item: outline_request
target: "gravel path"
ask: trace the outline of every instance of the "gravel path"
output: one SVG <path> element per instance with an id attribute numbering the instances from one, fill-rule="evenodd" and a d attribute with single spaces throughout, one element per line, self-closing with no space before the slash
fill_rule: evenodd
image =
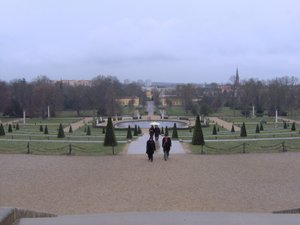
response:
<path id="1" fill-rule="evenodd" d="M 149 134 L 144 134 L 136 140 L 132 141 L 129 146 L 127 152 L 129 154 L 144 154 L 145 156 L 146 148 L 146 143 L 149 138 Z M 172 140 L 172 145 L 171 149 L 170 154 L 184 154 L 185 152 L 185 151 L 182 146 L 179 142 L 178 140 Z M 163 148 L 162 150 L 161 144 L 163 136 L 160 136 L 158 141 L 156 143 L 156 152 L 154 153 L 163 154 Z"/>
<path id="2" fill-rule="evenodd" d="M 218 124 L 218 125 L 224 127 L 222 128 L 229 130 L 227 131 L 231 131 L 232 125 L 232 123 L 230 123 L 221 119 L 217 117 L 209 117 L 210 120 Z M 240 128 L 238 126 L 234 126 L 235 132 L 240 132 Z"/>
<path id="3" fill-rule="evenodd" d="M 76 214 L 110 212 L 161 211 L 214 211 L 237 212 L 270 212 L 278 210 L 300 207 L 300 153 L 288 153 L 271 154 L 211 155 L 175 154 L 166 162 L 159 157 L 155 158 L 153 163 L 149 162 L 144 155 L 125 155 L 95 157 L 87 156 L 48 156 L 26 155 L 0 155 L 0 206 L 12 206 L 58 214 Z"/>
<path id="4" fill-rule="evenodd" d="M 70 124 L 72 126 L 72 130 L 74 131 L 78 129 L 93 120 L 93 117 L 87 117 L 85 118 L 84 118 L 81 120 L 74 123 Z M 69 132 L 69 127 L 71 126 L 68 126 L 64 128 L 64 132 Z"/>

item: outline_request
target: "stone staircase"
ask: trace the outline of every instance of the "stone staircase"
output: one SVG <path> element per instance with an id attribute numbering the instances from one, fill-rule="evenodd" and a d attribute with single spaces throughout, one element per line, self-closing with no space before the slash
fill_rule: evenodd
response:
<path id="1" fill-rule="evenodd" d="M 29 211 L 17 209 L 0 209 L 0 215 L 2 216 L 7 213 L 9 216 L 5 219 L 0 221 L 0 225 L 175 225 L 235 225 L 300 225 L 300 214 L 284 214 L 250 213 L 236 213 L 214 212 L 141 212 L 119 213 L 108 213 L 84 215 L 74 215 L 60 216 L 52 217 L 55 215 L 48 214 L 51 217 L 43 217 L 47 214 L 33 212 L 29 213 Z M 39 218 L 23 218 L 23 216 L 44 216 Z"/>

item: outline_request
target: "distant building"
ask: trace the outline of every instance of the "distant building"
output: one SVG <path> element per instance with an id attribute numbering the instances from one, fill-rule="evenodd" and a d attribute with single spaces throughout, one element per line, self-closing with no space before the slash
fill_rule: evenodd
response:
<path id="1" fill-rule="evenodd" d="M 116 99 L 116 100 L 119 104 L 123 106 L 127 106 L 131 105 L 137 107 L 141 104 L 140 103 L 139 97 L 135 96 L 130 97 L 128 96 L 129 97 L 124 97 Z"/>
<path id="2" fill-rule="evenodd" d="M 182 99 L 178 97 L 175 95 L 161 95 L 160 98 L 160 102 L 162 106 L 168 106 L 166 105 L 171 104 L 173 106 L 182 106 L 183 104 L 183 103 Z"/>
<path id="3" fill-rule="evenodd" d="M 92 86 L 92 80 L 56 80 L 52 81 L 55 83 L 57 82 L 61 82 L 63 84 L 73 86 Z"/>

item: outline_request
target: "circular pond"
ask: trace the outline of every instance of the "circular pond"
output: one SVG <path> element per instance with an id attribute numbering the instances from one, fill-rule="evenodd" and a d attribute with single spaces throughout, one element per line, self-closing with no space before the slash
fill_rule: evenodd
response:
<path id="1" fill-rule="evenodd" d="M 124 121 L 115 123 L 115 127 L 118 128 L 126 128 L 130 125 L 132 127 L 134 127 L 136 125 L 140 127 L 141 128 L 150 128 L 152 124 L 158 123 L 159 125 L 157 126 L 162 127 L 168 127 L 170 128 L 174 126 L 174 123 L 176 123 L 176 127 L 179 128 L 187 128 L 188 126 L 189 125 L 185 122 L 181 121 L 162 120 L 164 121 L 156 121 L 138 120 L 136 120 L 131 121 Z"/>

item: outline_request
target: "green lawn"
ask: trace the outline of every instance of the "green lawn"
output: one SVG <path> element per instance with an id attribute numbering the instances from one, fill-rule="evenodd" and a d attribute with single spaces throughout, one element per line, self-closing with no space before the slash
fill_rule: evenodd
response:
<path id="1" fill-rule="evenodd" d="M 300 140 L 284 140 L 286 141 L 278 140 L 273 140 L 271 141 L 248 141 L 242 142 L 214 142 L 206 143 L 203 148 L 205 154 L 232 154 L 241 153 L 245 150 L 246 153 L 266 153 L 283 152 L 283 147 L 287 152 L 294 151 L 300 151 Z M 201 146 L 189 144 L 189 148 L 192 152 L 197 154 L 201 153 Z"/>

